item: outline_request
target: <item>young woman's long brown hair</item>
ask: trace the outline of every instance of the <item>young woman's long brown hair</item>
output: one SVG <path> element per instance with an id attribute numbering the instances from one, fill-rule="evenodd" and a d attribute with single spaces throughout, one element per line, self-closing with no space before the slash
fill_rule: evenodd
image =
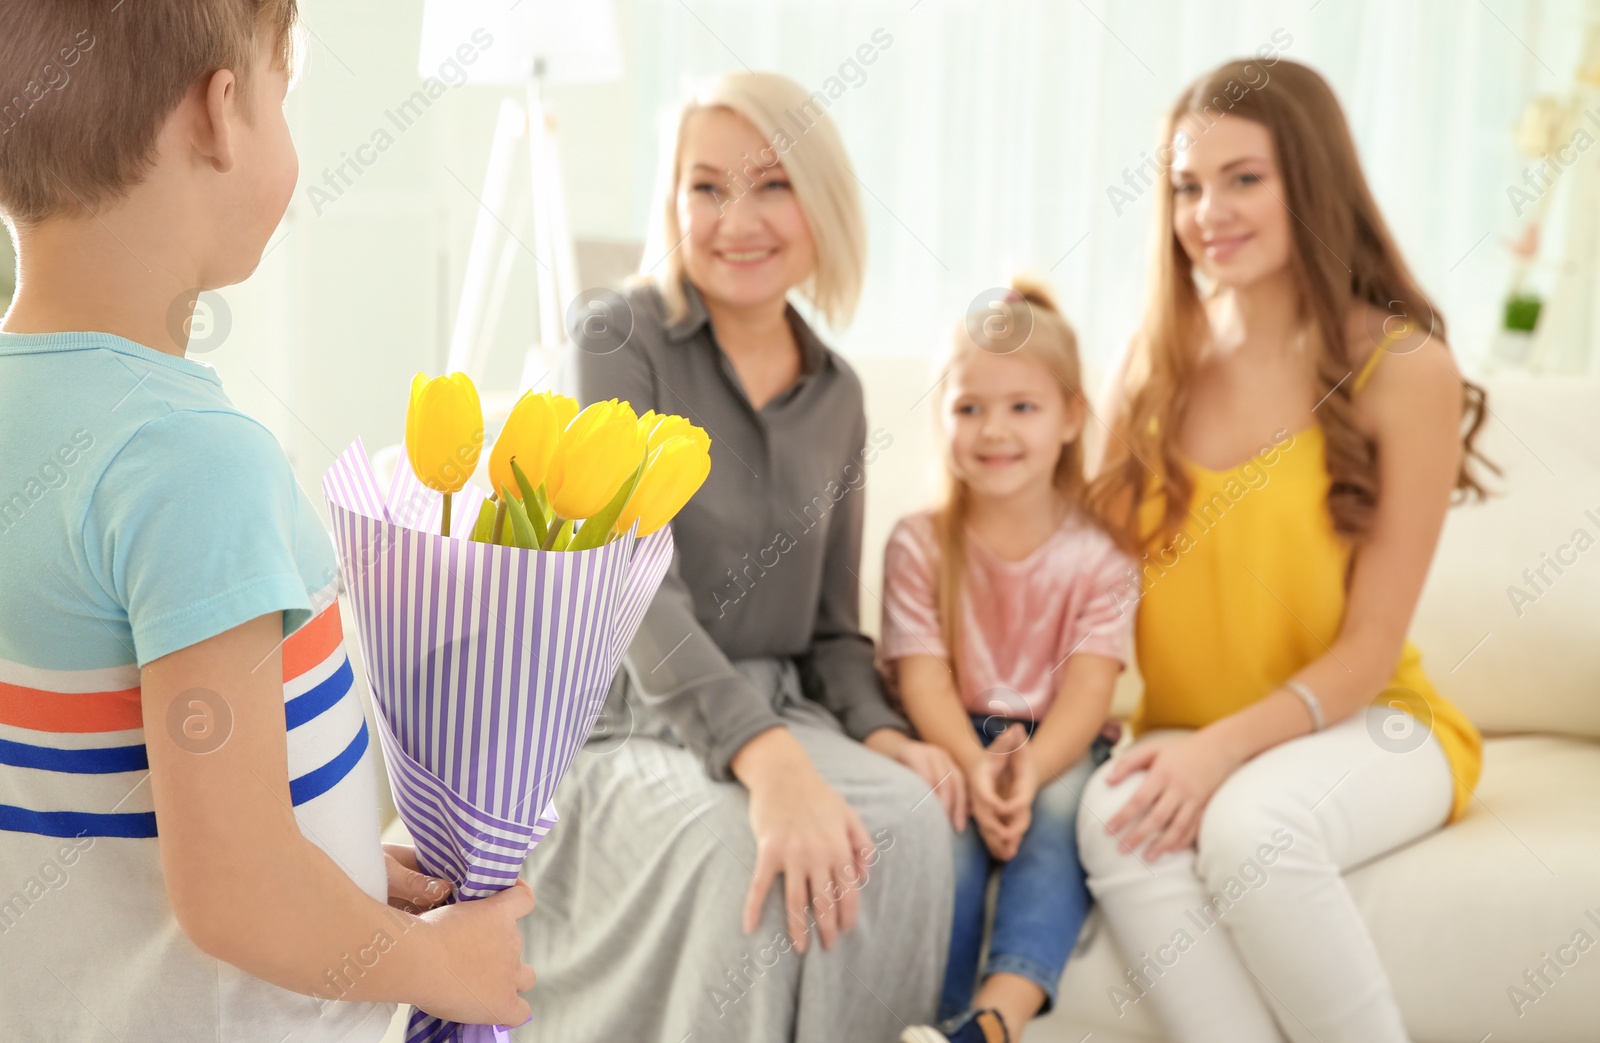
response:
<path id="1" fill-rule="evenodd" d="M 1225 115 L 1263 124 L 1274 140 L 1293 240 L 1290 262 L 1308 345 L 1316 354 L 1316 417 L 1325 437 L 1329 511 L 1338 532 L 1357 542 L 1370 531 L 1378 490 L 1376 445 L 1354 424 L 1348 326 L 1353 307 L 1369 305 L 1382 311 L 1384 328 L 1371 331 L 1375 342 L 1405 322 L 1444 339 L 1445 323 L 1404 262 L 1363 175 L 1345 117 L 1331 88 L 1317 72 L 1299 63 L 1281 59 L 1267 70 L 1258 62 L 1232 61 L 1202 76 L 1182 92 L 1162 122 L 1159 156 L 1169 162 L 1177 125 L 1190 116 L 1206 128 Z M 1124 405 L 1112 425 L 1105 462 L 1089 488 L 1089 502 L 1130 551 L 1143 552 L 1155 536 L 1170 539 L 1181 526 L 1194 489 L 1176 446 L 1188 402 L 1199 347 L 1210 334 L 1192 263 L 1174 232 L 1173 193 L 1164 182 L 1157 192 L 1154 253 L 1148 301 L 1119 390 Z M 1465 405 L 1462 464 L 1457 479 L 1457 493 L 1480 497 L 1486 494 L 1474 473 L 1473 458 L 1487 463 L 1473 445 L 1486 413 L 1486 395 L 1480 386 L 1463 380 Z M 1164 514 L 1153 530 L 1141 530 L 1140 503 L 1151 490 L 1164 493 Z"/>

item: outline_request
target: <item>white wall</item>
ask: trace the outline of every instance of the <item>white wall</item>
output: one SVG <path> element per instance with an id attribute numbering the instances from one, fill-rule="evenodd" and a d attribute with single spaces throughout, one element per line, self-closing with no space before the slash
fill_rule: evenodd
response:
<path id="1" fill-rule="evenodd" d="M 1338 3 L 1092 0 L 1087 6 L 1023 0 L 822 3 L 818 0 L 621 0 L 619 10 L 627 76 L 617 83 L 555 90 L 572 229 L 579 238 L 639 239 L 655 160 L 655 118 L 689 76 L 747 64 L 820 85 L 876 26 L 891 31 L 895 43 L 834 109 L 865 186 L 872 259 L 866 296 L 856 326 L 831 338 L 869 370 L 872 422 L 911 442 L 927 439 L 927 418 L 896 402 L 906 388 L 926 385 L 927 359 L 971 297 L 1018 267 L 1049 270 L 1082 337 L 1091 375 L 1102 371 L 1138 319 L 1149 196 L 1116 215 L 1106 192 L 1147 143 L 1158 112 L 1181 81 L 1220 59 L 1251 51 L 1281 26 L 1295 38 L 1284 54 L 1317 63 L 1345 99 L 1375 188 L 1411 259 L 1452 320 L 1452 338 L 1469 359 L 1481 353 L 1494 327 L 1509 265 L 1500 241 L 1514 226 L 1504 192 L 1526 163 L 1511 150 L 1510 129 L 1530 92 L 1560 87 L 1572 68 L 1582 10 L 1600 0 L 1342 0 Z M 232 335 L 210 355 L 238 403 L 267 420 L 283 439 L 305 485 L 314 491 L 329 460 L 357 435 L 373 447 L 399 440 L 410 374 L 441 370 L 501 89 L 450 88 L 386 152 L 358 151 L 422 83 L 415 66 L 422 0 L 305 0 L 310 60 L 288 104 L 301 159 L 301 187 L 256 277 L 222 294 L 232 315 Z M 489 383 L 510 387 L 532 332 L 533 259 L 520 248 Z M 374 158 L 329 202 L 325 172 L 362 155 Z M 874 498 L 868 538 L 881 526 Z"/>

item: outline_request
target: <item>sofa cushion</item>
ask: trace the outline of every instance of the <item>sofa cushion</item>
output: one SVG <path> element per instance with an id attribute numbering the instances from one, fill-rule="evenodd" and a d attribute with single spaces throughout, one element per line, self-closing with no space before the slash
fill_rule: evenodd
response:
<path id="1" fill-rule="evenodd" d="M 1600 1015 L 1600 744 L 1572 738 L 1528 736 L 1492 739 L 1486 742 L 1484 780 L 1463 820 L 1351 872 L 1346 878 L 1389 973 L 1415 1043 L 1476 1043 L 1484 1039 L 1547 1043 L 1595 1039 Z M 1096 915 L 1064 976 L 1059 1009 L 1027 1034 L 1032 1043 L 1079 1043 L 1089 1031 L 1095 1043 L 1157 1041 L 1163 1038 L 1148 1004 L 1134 1003 L 1119 1017 L 1107 990 L 1121 982 L 1128 966 Z"/>
<path id="2" fill-rule="evenodd" d="M 1485 503 L 1461 506 L 1450 512 L 1411 632 L 1432 680 L 1486 733 L 1553 732 L 1600 738 L 1600 567 L 1600 441 L 1592 436 L 1595 415 L 1600 414 L 1600 380 L 1516 375 L 1486 380 L 1490 415 L 1477 444 L 1505 473 L 1489 483 L 1504 493 Z"/>

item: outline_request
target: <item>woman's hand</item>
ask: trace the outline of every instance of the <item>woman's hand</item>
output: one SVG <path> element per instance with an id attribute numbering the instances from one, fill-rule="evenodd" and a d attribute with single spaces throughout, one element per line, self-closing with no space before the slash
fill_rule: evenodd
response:
<path id="1" fill-rule="evenodd" d="M 450 898 L 453 888 L 448 880 L 426 875 L 420 871 L 414 847 L 410 845 L 383 844 L 388 882 L 388 905 L 414 915 L 435 907 Z"/>
<path id="2" fill-rule="evenodd" d="M 1116 759 L 1105 779 L 1112 786 L 1136 772 L 1145 771 L 1145 778 L 1133 795 L 1106 824 L 1107 832 L 1119 836 L 1123 853 L 1136 852 L 1146 840 L 1151 841 L 1145 857 L 1152 860 L 1167 852 L 1182 850 L 1194 843 L 1205 806 L 1220 785 L 1239 766 L 1204 730 L 1189 735 L 1140 743 Z"/>
<path id="3" fill-rule="evenodd" d="M 801 746 L 785 728 L 775 728 L 756 736 L 734 756 L 733 770 L 749 789 L 751 826 L 757 845 L 757 863 L 744 908 L 744 930 L 755 931 L 767 893 L 779 875 L 783 875 L 787 920 L 796 951 L 805 952 L 808 945 L 807 907 L 811 910 L 823 948 L 830 949 L 840 933 L 854 928 L 859 910 L 859 889 L 865 884 L 874 845 L 856 811 L 818 774 Z"/>
<path id="4" fill-rule="evenodd" d="M 914 740 L 894 728 L 880 728 L 868 735 L 864 742 L 867 747 L 907 767 L 923 779 L 938 798 L 956 833 L 964 830 L 969 816 L 969 811 L 964 774 L 949 753 L 935 744 Z"/>

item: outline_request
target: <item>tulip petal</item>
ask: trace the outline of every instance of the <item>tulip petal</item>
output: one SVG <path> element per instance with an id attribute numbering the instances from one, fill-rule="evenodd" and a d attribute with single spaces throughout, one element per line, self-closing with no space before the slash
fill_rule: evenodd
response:
<path id="1" fill-rule="evenodd" d="M 608 542 L 617 520 L 634 494 L 645 469 L 645 463 L 642 459 L 635 471 L 622 485 L 607 505 L 587 520 L 577 532 L 569 547 L 571 551 L 596 548 Z"/>

